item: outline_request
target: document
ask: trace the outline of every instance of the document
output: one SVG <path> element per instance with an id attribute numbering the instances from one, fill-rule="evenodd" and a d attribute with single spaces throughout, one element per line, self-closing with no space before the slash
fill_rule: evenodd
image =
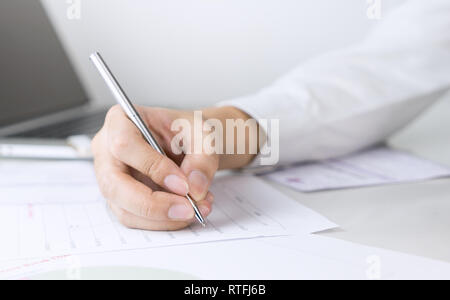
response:
<path id="1" fill-rule="evenodd" d="M 267 178 L 302 192 L 311 192 L 325 190 L 359 187 L 389 184 L 419 181 L 450 176 L 450 168 L 417 157 L 408 153 L 383 147 L 363 152 L 338 159 L 332 159 L 317 163 L 312 163 L 295 166 L 264 175 Z"/>
<path id="2" fill-rule="evenodd" d="M 157 247 L 237 239 L 288 235 L 296 233 L 311 233 L 336 227 L 337 226 L 322 216 L 294 201 L 271 187 L 258 178 L 249 176 L 229 176 L 218 178 L 211 190 L 216 196 L 213 212 L 208 219 L 208 225 L 205 229 L 196 223 L 184 230 L 173 232 L 156 232 L 128 229 L 121 225 L 107 207 L 97 187 L 92 165 L 87 162 L 30 163 L 19 166 L 12 162 L 0 161 L 0 234 L 2 238 L 0 259 L 36 257 L 42 257 Z"/>
<path id="3" fill-rule="evenodd" d="M 378 248 L 365 246 L 325 237 L 313 235 L 279 237 L 216 242 L 163 248 L 157 248 L 111 252 L 102 252 L 87 254 L 58 256 L 41 259 L 31 259 L 16 261 L 0 262 L 0 279 L 172 279 L 182 279 L 186 280 L 205 279 L 211 280 L 232 279 L 236 280 L 321 279 L 389 280 L 396 279 L 450 279 L 450 264 L 442 262 Z"/>

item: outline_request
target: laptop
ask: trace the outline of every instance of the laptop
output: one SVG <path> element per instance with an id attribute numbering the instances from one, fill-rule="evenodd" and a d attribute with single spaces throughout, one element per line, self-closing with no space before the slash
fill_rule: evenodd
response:
<path id="1" fill-rule="evenodd" d="M 32 0 L 0 0 L 0 138 L 5 138 L 65 140 L 68 136 L 76 136 L 83 135 L 92 136 L 102 127 L 106 110 L 94 110 L 66 52 L 53 27 L 43 6 L 40 1 Z"/>

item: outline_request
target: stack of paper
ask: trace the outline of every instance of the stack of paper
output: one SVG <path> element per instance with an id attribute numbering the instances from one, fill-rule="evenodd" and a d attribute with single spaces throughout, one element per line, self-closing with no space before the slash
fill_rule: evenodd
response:
<path id="1" fill-rule="evenodd" d="M 175 232 L 156 232 L 128 229 L 121 225 L 108 209 L 97 187 L 92 165 L 87 162 L 30 163 L 24 168 L 18 168 L 14 163 L 0 162 L 0 233 L 2 237 L 1 258 L 21 258 L 98 252 L 146 248 L 224 240 L 287 235 L 295 233 L 310 233 L 325 230 L 337 226 L 322 216 L 290 199 L 255 177 L 245 176 L 219 178 L 212 188 L 216 198 L 214 210 L 209 219 L 207 228 L 203 228 L 195 223 L 187 229 Z"/>
<path id="2" fill-rule="evenodd" d="M 338 159 L 333 159 L 322 162 L 299 165 L 265 175 L 266 178 L 280 183 L 300 191 L 307 192 L 378 185 L 408 182 L 419 181 L 423 180 L 450 176 L 450 168 L 419 158 L 407 153 L 386 148 L 378 148 L 372 150 Z"/>

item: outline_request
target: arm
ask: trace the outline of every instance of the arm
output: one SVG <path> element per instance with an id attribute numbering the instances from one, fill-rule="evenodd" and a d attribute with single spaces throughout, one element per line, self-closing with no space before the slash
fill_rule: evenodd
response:
<path id="1" fill-rule="evenodd" d="M 406 125 L 439 99 L 450 88 L 450 2 L 446 0 L 434 0 L 430 1 L 412 0 L 391 14 L 361 43 L 350 48 L 318 57 L 304 64 L 271 86 L 254 95 L 222 103 L 221 105 L 232 105 L 259 119 L 280 119 L 280 164 L 330 158 L 350 153 L 381 142 Z"/>

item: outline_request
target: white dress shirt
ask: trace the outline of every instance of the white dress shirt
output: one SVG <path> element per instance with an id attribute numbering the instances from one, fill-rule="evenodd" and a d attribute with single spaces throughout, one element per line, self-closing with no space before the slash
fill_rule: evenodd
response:
<path id="1" fill-rule="evenodd" d="M 256 94 L 220 103 L 221 106 L 235 106 L 257 119 L 280 119 L 280 164 L 331 158 L 357 151 L 381 142 L 408 124 L 444 95 L 450 89 L 450 0 L 412 0 L 387 15 L 363 42 L 352 47 L 317 57 L 300 66 L 292 72 Z"/>

